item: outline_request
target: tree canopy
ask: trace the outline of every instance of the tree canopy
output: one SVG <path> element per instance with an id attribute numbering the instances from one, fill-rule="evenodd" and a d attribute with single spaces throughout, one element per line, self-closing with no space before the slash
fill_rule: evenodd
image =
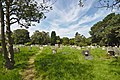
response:
<path id="1" fill-rule="evenodd" d="M 14 43 L 17 44 L 22 44 L 26 43 L 30 41 L 29 33 L 28 30 L 24 29 L 18 29 L 13 31 L 13 35 Z"/>
<path id="2" fill-rule="evenodd" d="M 38 30 L 36 31 L 35 31 L 33 35 L 31 37 L 31 43 L 33 44 L 37 44 L 44 45 L 49 43 L 50 41 L 49 33 L 47 32 L 43 32 L 45 31 L 39 32 Z"/>
<path id="3" fill-rule="evenodd" d="M 120 41 L 120 14 L 110 13 L 112 14 L 110 14 L 103 19 L 103 20 L 98 22 L 91 27 L 91 29 L 90 33 L 92 37 L 92 42 L 95 43 L 99 44 L 100 45 L 119 45 Z"/>

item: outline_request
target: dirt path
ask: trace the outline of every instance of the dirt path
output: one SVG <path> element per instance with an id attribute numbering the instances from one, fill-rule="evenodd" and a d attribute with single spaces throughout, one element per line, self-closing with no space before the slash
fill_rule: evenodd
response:
<path id="1" fill-rule="evenodd" d="M 29 60 L 28 62 L 28 66 L 24 71 L 23 73 L 22 71 L 22 80 L 35 80 L 35 68 L 34 61 L 36 57 L 36 55 L 37 55 L 41 53 L 42 51 L 41 49 L 37 54 L 32 56 Z"/>

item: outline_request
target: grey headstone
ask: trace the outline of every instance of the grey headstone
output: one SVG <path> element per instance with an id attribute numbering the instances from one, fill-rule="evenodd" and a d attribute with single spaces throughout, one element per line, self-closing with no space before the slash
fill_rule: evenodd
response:
<path id="1" fill-rule="evenodd" d="M 104 46 L 103 45 L 102 50 L 106 50 L 106 47 Z"/>
<path id="2" fill-rule="evenodd" d="M 52 49 L 52 53 L 55 54 L 57 53 L 57 50 L 56 49 Z"/>
<path id="3" fill-rule="evenodd" d="M 55 44 L 55 47 L 58 48 L 60 46 L 57 44 Z"/>
<path id="4" fill-rule="evenodd" d="M 120 55 L 120 51 L 117 47 L 113 47 L 113 49 L 115 53 L 116 54 Z"/>
<path id="5" fill-rule="evenodd" d="M 18 48 L 13 48 L 14 52 L 20 53 L 18 52 L 20 52 L 20 49 Z"/>
<path id="6" fill-rule="evenodd" d="M 90 56 L 90 51 L 88 50 L 83 50 L 82 53 L 84 56 Z"/>
<path id="7" fill-rule="evenodd" d="M 115 55 L 113 47 L 109 46 L 107 49 L 108 55 L 113 56 Z"/>

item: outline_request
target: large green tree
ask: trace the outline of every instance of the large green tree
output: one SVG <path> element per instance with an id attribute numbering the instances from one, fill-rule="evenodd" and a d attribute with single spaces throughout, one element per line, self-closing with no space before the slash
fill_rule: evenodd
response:
<path id="1" fill-rule="evenodd" d="M 30 41 L 29 33 L 28 30 L 24 29 L 18 29 L 13 31 L 13 35 L 14 43 L 17 44 L 22 44 L 26 43 Z"/>
<path id="2" fill-rule="evenodd" d="M 4 18 L 6 22 L 6 32 L 7 42 L 8 50 L 8 54 L 10 54 L 10 66 L 6 68 L 13 68 L 15 63 L 14 59 L 13 44 L 11 34 L 12 36 L 11 29 L 12 28 L 10 28 L 12 24 L 16 23 L 16 22 L 23 27 L 23 26 L 27 28 L 31 25 L 31 22 L 41 22 L 39 21 L 43 18 L 45 18 L 43 11 L 46 10 L 44 11 L 49 11 L 48 8 L 50 9 L 52 8 L 46 5 L 44 5 L 46 6 L 42 5 L 47 1 L 43 0 L 43 3 L 39 4 L 41 5 L 39 7 L 37 3 L 35 0 L 3 0 L 3 2 L 1 3 L 3 3 L 2 7 L 5 13 L 4 16 L 5 14 L 6 18 Z M 23 22 L 25 23 L 22 23 Z"/>
<path id="3" fill-rule="evenodd" d="M 103 20 L 98 22 L 94 25 L 91 27 L 91 29 L 90 33 L 92 37 L 92 42 L 95 43 L 99 44 L 100 45 L 119 45 L 120 43 L 120 14 L 110 13 L 112 14 L 110 14 L 103 19 Z"/>
<path id="4" fill-rule="evenodd" d="M 34 44 L 38 44 L 43 45 L 44 43 L 44 45 L 49 43 L 50 41 L 49 33 L 47 32 L 43 32 L 45 31 L 39 32 L 38 30 L 36 31 L 35 31 L 31 37 L 31 43 Z"/>

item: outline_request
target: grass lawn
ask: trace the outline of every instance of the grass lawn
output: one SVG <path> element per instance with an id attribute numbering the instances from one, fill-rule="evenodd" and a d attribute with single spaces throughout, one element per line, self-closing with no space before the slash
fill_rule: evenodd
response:
<path id="1" fill-rule="evenodd" d="M 36 74 L 36 80 L 119 80 L 120 78 L 120 58 L 117 60 L 113 58 L 109 59 L 107 59 L 108 57 L 106 55 L 106 51 L 103 50 L 99 48 L 95 49 L 90 49 L 92 57 L 93 55 L 93 60 L 85 60 L 83 55 L 81 53 L 82 50 L 79 50 L 68 47 L 63 47 L 65 48 L 59 49 L 57 50 L 57 54 L 52 54 L 52 51 L 50 47 L 47 47 L 43 49 L 42 53 L 38 55 L 35 61 L 36 69 L 37 73 Z"/>
<path id="2" fill-rule="evenodd" d="M 35 64 L 36 74 L 35 73 L 36 80 L 119 80 L 120 76 L 120 58 L 117 60 L 113 58 L 108 59 L 109 57 L 105 54 L 107 54 L 106 51 L 101 49 L 102 48 L 91 49 L 90 51 L 93 58 L 93 60 L 85 60 L 84 56 L 81 54 L 82 50 L 74 49 L 76 48 L 65 47 L 57 49 L 57 53 L 56 54 L 52 54 L 52 49 L 49 47 L 44 47 L 41 53 L 37 55 L 36 56 L 35 60 Z M 28 65 L 28 61 L 30 57 L 38 53 L 39 52 L 40 52 L 38 47 L 33 47 L 29 52 L 28 47 L 20 47 L 20 53 L 15 53 L 15 59 L 16 63 L 15 64 L 15 68 L 12 70 L 7 70 L 3 67 L 4 61 L 3 57 L 0 53 L 0 80 L 22 80 L 22 76 L 21 76 L 20 72 L 23 72 L 25 68 L 26 69 Z"/>

